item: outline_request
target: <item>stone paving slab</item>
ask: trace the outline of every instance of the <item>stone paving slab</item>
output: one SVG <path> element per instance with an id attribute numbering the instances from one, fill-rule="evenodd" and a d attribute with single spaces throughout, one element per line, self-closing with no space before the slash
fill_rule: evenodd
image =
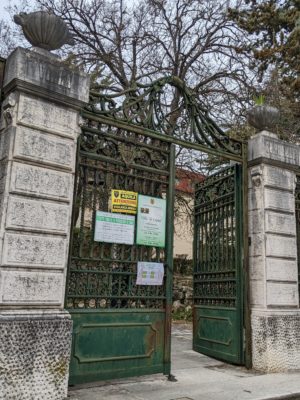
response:
<path id="1" fill-rule="evenodd" d="M 115 381 L 95 383 L 87 385 L 81 385 L 71 389 L 69 395 L 69 400 L 194 400 L 260 400 L 273 399 L 280 400 L 292 395 L 294 400 L 300 399 L 300 372 L 269 374 L 264 374 L 241 367 L 229 365 L 192 351 L 192 334 L 190 325 L 176 325 L 173 329 L 172 335 L 173 357 L 173 368 L 172 373 L 176 376 L 177 382 L 170 382 L 161 374 Z"/>

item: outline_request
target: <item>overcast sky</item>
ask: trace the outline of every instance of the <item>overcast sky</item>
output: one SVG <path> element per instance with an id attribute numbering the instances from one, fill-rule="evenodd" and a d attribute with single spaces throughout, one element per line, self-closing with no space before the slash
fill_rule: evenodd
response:
<path id="1" fill-rule="evenodd" d="M 10 0 L 0 0 L 0 19 L 9 19 L 10 17 L 7 11 L 5 11 L 5 7 L 9 6 Z M 11 3 L 14 4 L 18 4 L 18 0 L 11 0 Z M 139 0 L 127 0 L 129 4 L 130 3 L 133 3 Z M 29 4 L 31 1 L 29 0 Z M 33 1 L 32 2 L 33 4 Z"/>
<path id="2" fill-rule="evenodd" d="M 5 7 L 9 4 L 9 0 L 0 0 L 0 17 L 1 19 L 5 18 L 5 19 L 9 18 L 9 16 L 7 12 L 5 11 Z"/>

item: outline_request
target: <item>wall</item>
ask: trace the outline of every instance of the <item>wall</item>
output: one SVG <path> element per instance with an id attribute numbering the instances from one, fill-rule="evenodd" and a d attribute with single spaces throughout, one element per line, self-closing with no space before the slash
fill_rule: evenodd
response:
<path id="1" fill-rule="evenodd" d="M 295 191 L 296 172 L 300 165 L 300 147 L 280 140 L 274 134 L 264 131 L 251 138 L 249 145 L 249 236 L 250 240 L 249 257 L 250 281 L 250 295 L 253 367 L 258 370 L 269 372 L 276 372 L 300 369 L 300 320 L 298 282 L 297 247 L 296 240 Z"/>
<path id="2" fill-rule="evenodd" d="M 0 337 L 6 339 L 0 341 L 0 370 L 5 371 L 0 377 L 0 399 L 20 399 L 25 400 L 42 398 L 46 400 L 61 399 L 67 395 L 68 369 L 70 355 L 72 322 L 68 313 L 64 311 L 64 299 L 70 232 L 77 137 L 80 132 L 79 111 L 88 99 L 89 81 L 85 74 L 67 67 L 55 56 L 46 51 L 17 48 L 7 59 L 3 86 L 4 100 L 2 106 L 0 136 L 0 208 Z"/>

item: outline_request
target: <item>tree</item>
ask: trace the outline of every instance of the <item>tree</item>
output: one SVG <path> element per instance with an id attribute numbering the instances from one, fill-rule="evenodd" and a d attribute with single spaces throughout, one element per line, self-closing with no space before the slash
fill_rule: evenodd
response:
<path id="1" fill-rule="evenodd" d="M 83 66 L 93 73 L 95 81 L 109 83 L 115 91 L 126 90 L 135 82 L 145 83 L 162 76 L 171 75 L 177 76 L 187 84 L 198 97 L 200 101 L 221 125 L 227 126 L 240 111 L 241 104 L 249 99 L 249 92 L 253 87 L 256 75 L 249 73 L 248 60 L 235 51 L 244 41 L 243 33 L 230 18 L 227 11 L 228 5 L 234 1 L 210 0 L 136 0 L 133 4 L 127 0 L 36 0 L 36 5 L 32 6 L 53 11 L 67 22 L 76 40 L 75 48 L 66 48 L 65 54 L 70 62 Z M 167 94 L 171 113 L 178 108 L 180 100 L 177 91 Z M 243 0 L 235 0 L 235 4 L 238 8 Z M 24 10 L 26 0 L 23 0 L 21 9 Z M 11 9 L 11 13 L 16 13 L 17 9 Z"/>
<path id="2" fill-rule="evenodd" d="M 186 83 L 197 97 L 199 102 L 210 112 L 219 124 L 226 127 L 240 114 L 241 104 L 249 99 L 249 92 L 253 87 L 255 75 L 249 72 L 248 64 L 249 59 L 235 50 L 244 42 L 244 34 L 228 14 L 228 5 L 233 1 L 215 0 L 138 0 L 133 5 L 124 0 L 36 0 L 38 7 L 54 12 L 65 20 L 74 36 L 76 43 L 73 48 L 65 47 L 66 62 L 82 66 L 92 74 L 94 88 L 103 88 L 109 86 L 112 93 L 125 92 L 137 83 L 145 84 L 163 76 L 173 75 Z M 162 105 L 172 127 L 180 124 L 185 118 L 182 101 L 178 89 L 169 86 L 162 95 Z M 180 168 L 206 173 L 211 170 L 212 159 L 188 150 L 178 149 L 177 164 Z M 220 165 L 220 160 L 213 159 L 213 167 Z M 243 0 L 236 0 L 237 8 Z M 134 89 L 137 96 L 138 89 Z"/>
<path id="3" fill-rule="evenodd" d="M 223 1 L 197 0 L 140 0 L 132 6 L 124 0 L 37 0 L 39 5 L 60 15 L 67 22 L 75 37 L 76 44 L 72 51 L 72 62 L 83 64 L 92 71 L 101 72 L 101 76 L 111 83 L 116 91 L 127 89 L 135 82 L 147 82 L 163 75 L 174 75 L 186 82 L 208 108 L 224 108 L 224 104 L 236 100 L 244 99 L 250 84 L 248 80 L 246 62 L 236 54 L 235 49 L 242 39 L 241 33 L 227 16 L 227 6 Z M 174 94 L 173 101 L 176 108 L 178 100 Z"/>
<path id="4" fill-rule="evenodd" d="M 72 63 L 81 64 L 92 72 L 96 82 L 108 86 L 115 92 L 127 90 L 136 82 L 144 84 L 164 76 L 173 75 L 185 82 L 190 87 L 200 103 L 210 112 L 219 124 L 226 127 L 240 114 L 241 104 L 249 99 L 249 91 L 253 89 L 254 74 L 249 73 L 247 58 L 237 53 L 236 49 L 244 39 L 242 32 L 229 17 L 227 12 L 229 2 L 205 0 L 140 0 L 135 2 L 133 6 L 125 0 L 36 0 L 43 9 L 53 10 L 66 21 L 75 37 L 76 44 L 68 58 Z M 183 117 L 182 100 L 177 89 L 165 87 L 162 101 L 171 126 L 175 127 Z M 197 163 L 191 162 L 197 155 L 181 151 L 177 160 L 181 168 L 195 169 L 202 168 L 207 171 L 208 159 L 198 156 Z M 243 0 L 237 0 L 237 7 Z"/>
<path id="5" fill-rule="evenodd" d="M 267 102 L 279 108 L 282 116 L 278 128 L 279 135 L 286 140 L 297 141 L 300 133 L 300 108 L 299 104 L 300 96 L 300 0 L 245 0 L 244 8 L 229 8 L 229 16 L 250 36 L 248 42 L 239 46 L 239 50 L 253 56 L 253 63 L 257 64 L 260 79 L 263 83 L 261 91 L 265 94 Z"/>
<path id="6" fill-rule="evenodd" d="M 242 49 L 252 53 L 255 59 L 259 64 L 259 70 L 261 77 L 276 65 L 283 83 L 288 84 L 298 97 L 299 96 L 300 86 L 300 0 L 245 0 L 247 6 L 242 8 L 233 8 L 229 9 L 229 14 L 238 25 L 250 35 L 250 42 Z"/>
<path id="7" fill-rule="evenodd" d="M 255 74 L 249 72 L 249 60 L 235 51 L 245 39 L 243 33 L 230 18 L 228 14 L 228 5 L 234 1 L 210 0 L 136 0 L 133 5 L 129 0 L 36 0 L 33 10 L 39 8 L 53 11 L 67 22 L 76 40 L 74 48 L 66 47 L 64 53 L 67 62 L 83 66 L 92 74 L 94 84 L 103 84 L 116 92 L 126 90 L 136 82 L 148 83 L 162 76 L 172 75 L 178 77 L 190 87 L 200 102 L 212 115 L 214 120 L 226 129 L 240 115 L 245 103 L 249 103 L 249 94 L 253 89 Z M 181 117 L 182 105 L 178 90 L 169 87 L 162 98 L 172 125 L 176 125 Z M 200 166 L 207 167 L 206 157 L 197 157 L 202 160 Z M 20 9 L 28 11 L 29 6 L 24 0 Z M 195 164 L 184 162 L 182 157 L 182 167 Z M 235 5 L 239 6 L 243 0 L 236 0 Z M 11 8 L 11 14 L 18 12 L 16 8 Z"/>

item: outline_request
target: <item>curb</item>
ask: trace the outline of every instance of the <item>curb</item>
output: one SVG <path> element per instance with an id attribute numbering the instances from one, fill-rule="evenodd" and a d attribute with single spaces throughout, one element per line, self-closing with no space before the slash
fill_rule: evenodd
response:
<path id="1" fill-rule="evenodd" d="M 271 397 L 265 398 L 260 400 L 300 400 L 300 392 L 296 392 L 298 393 L 294 393 L 283 395 Z"/>

